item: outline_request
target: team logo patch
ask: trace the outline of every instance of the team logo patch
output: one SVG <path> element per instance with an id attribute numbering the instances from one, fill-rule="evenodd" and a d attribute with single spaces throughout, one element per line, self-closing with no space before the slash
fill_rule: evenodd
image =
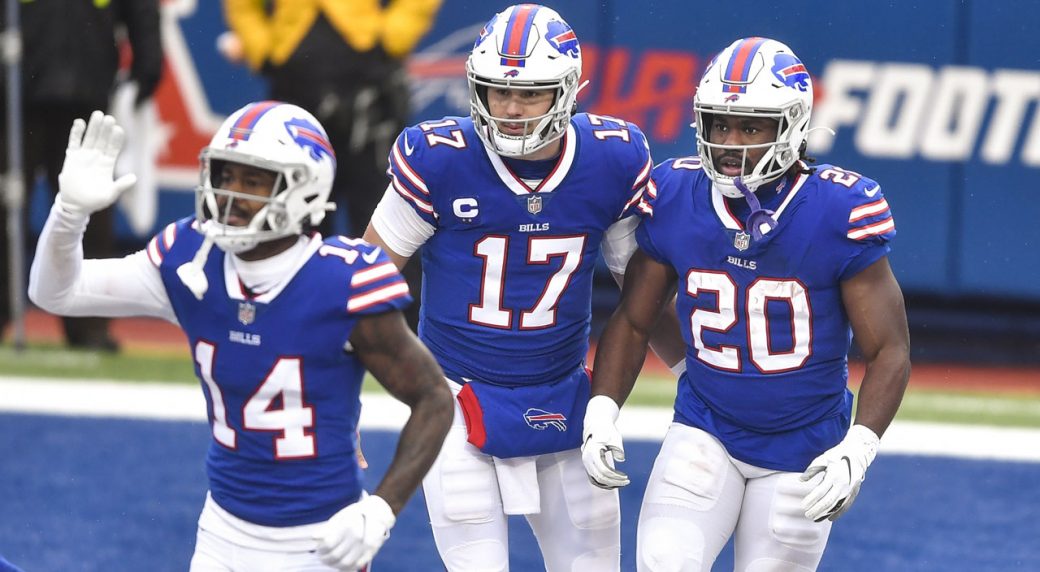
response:
<path id="1" fill-rule="evenodd" d="M 511 69 L 503 74 L 505 78 L 514 78 L 518 76 L 519 74 L 519 70 L 515 69 Z"/>
<path id="2" fill-rule="evenodd" d="M 296 118 L 284 123 L 287 130 L 297 144 L 307 150 L 313 159 L 320 161 L 323 156 L 327 156 L 335 163 L 335 155 L 330 143 L 326 137 L 317 126 L 304 119 Z"/>
<path id="3" fill-rule="evenodd" d="M 255 305 L 249 302 L 240 302 L 238 306 L 238 321 L 244 325 L 249 325 L 255 321 L 256 313 L 256 309 Z"/>
<path id="4" fill-rule="evenodd" d="M 724 101 L 728 103 L 730 103 L 735 102 L 739 100 L 739 94 L 732 94 L 728 96 L 727 96 Z"/>
<path id="5" fill-rule="evenodd" d="M 735 248 L 741 251 L 747 250 L 750 245 L 750 235 L 746 232 L 740 231 L 735 234 L 733 243 Z"/>
<path id="6" fill-rule="evenodd" d="M 808 91 L 809 87 L 810 76 L 806 68 L 798 58 L 788 54 L 777 54 L 774 60 L 773 66 L 771 70 L 775 77 L 785 85 L 803 92 Z"/>
<path id="7" fill-rule="evenodd" d="M 534 429 L 539 430 L 544 430 L 551 427 L 561 432 L 566 432 L 567 428 L 566 422 L 567 418 L 563 414 L 547 412 L 543 410 L 534 408 L 529 408 L 524 415 L 525 420 L 528 425 Z"/>
<path id="8" fill-rule="evenodd" d="M 550 20 L 547 25 L 547 32 L 545 36 L 550 45 L 563 55 L 567 55 L 573 58 L 578 58 L 580 54 L 580 49 L 576 35 L 568 24 L 558 20 Z"/>
<path id="9" fill-rule="evenodd" d="M 490 19 L 482 29 L 477 39 L 474 44 L 474 48 L 479 47 L 490 35 L 497 20 L 498 15 L 497 14 Z"/>
<path id="10" fill-rule="evenodd" d="M 540 195 L 535 194 L 527 198 L 527 209 L 530 214 L 537 214 L 541 212 L 543 208 L 543 201 Z"/>

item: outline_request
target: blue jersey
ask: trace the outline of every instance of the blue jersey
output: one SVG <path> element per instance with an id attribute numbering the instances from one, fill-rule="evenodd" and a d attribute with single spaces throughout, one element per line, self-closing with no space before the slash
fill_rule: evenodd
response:
<path id="1" fill-rule="evenodd" d="M 200 302 L 178 279 L 176 268 L 192 259 L 203 240 L 190 217 L 170 225 L 150 242 L 147 253 L 159 270 L 177 319 L 187 336 L 206 398 L 213 437 L 206 460 L 211 496 L 223 509 L 249 522 L 267 526 L 291 526 L 324 521 L 361 495 L 361 474 L 356 458 L 356 431 L 360 407 L 359 398 L 364 368 L 357 357 L 344 349 L 359 317 L 399 309 L 410 302 L 407 286 L 384 252 L 362 241 L 337 237 L 313 242 L 292 278 L 273 290 L 254 297 L 247 293 L 224 252 L 214 248 L 203 268 L 210 286 Z"/>
<path id="2" fill-rule="evenodd" d="M 538 384 L 563 379 L 582 366 L 588 350 L 593 272 L 604 232 L 616 221 L 633 213 L 653 168 L 645 138 L 637 126 L 612 118 L 579 113 L 571 119 L 556 164 L 538 186 L 531 188 L 494 153 L 484 146 L 469 118 L 450 117 L 408 128 L 398 137 L 389 160 L 393 187 L 435 231 L 422 250 L 424 278 L 419 334 L 450 378 L 508 385 Z"/>
<path id="3" fill-rule="evenodd" d="M 674 268 L 679 276 L 677 310 L 687 347 L 687 371 L 680 381 L 675 408 L 676 420 L 708 431 L 722 441 L 733 457 L 760 467 L 801 472 L 816 455 L 838 443 L 846 432 L 851 414 L 851 395 L 847 389 L 847 356 L 851 339 L 851 327 L 842 302 L 840 284 L 887 254 L 895 229 L 891 213 L 877 183 L 858 174 L 825 164 L 780 184 L 780 192 L 774 195 L 777 226 L 757 242 L 750 236 L 735 208 L 748 209 L 744 200 L 729 202 L 715 189 L 695 157 L 662 162 L 653 172 L 656 194 L 647 200 L 652 212 L 636 233 L 641 248 L 651 257 Z"/>

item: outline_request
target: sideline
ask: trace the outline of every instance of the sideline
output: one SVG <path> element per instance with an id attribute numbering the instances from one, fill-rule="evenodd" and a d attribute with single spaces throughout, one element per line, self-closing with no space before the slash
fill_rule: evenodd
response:
<path id="1" fill-rule="evenodd" d="M 76 380 L 0 376 L 0 412 L 36 414 L 206 422 L 206 401 L 198 386 L 108 381 Z M 1034 462 L 1040 462 L 1040 430 L 1033 429 L 895 421 L 884 436 L 880 453 L 887 454 L 946 456 L 960 458 Z M 671 421 L 671 409 L 637 406 L 622 408 L 619 426 L 626 439 L 661 441 Z M 408 408 L 387 395 L 362 394 L 361 428 L 398 430 L 407 418 Z"/>

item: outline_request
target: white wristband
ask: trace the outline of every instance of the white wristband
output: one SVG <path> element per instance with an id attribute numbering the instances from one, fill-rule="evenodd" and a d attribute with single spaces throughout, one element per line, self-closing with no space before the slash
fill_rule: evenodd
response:
<path id="1" fill-rule="evenodd" d="M 591 398 L 586 409 L 586 419 L 591 418 L 609 418 L 612 422 L 617 420 L 619 413 L 619 406 L 613 399 L 605 395 L 596 395 Z"/>

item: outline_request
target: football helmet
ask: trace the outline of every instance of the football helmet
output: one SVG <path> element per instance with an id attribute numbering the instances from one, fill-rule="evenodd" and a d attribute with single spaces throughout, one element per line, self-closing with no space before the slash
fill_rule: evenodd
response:
<path id="1" fill-rule="evenodd" d="M 246 105 L 226 119 L 200 155 L 200 183 L 196 190 L 196 215 L 204 234 L 223 251 L 235 253 L 250 250 L 260 243 L 283 237 L 302 233 L 306 225 L 317 226 L 334 206 L 328 199 L 331 192 L 335 170 L 335 155 L 323 127 L 310 113 L 297 106 L 275 101 L 264 101 Z M 275 181 L 270 197 L 260 197 L 220 188 L 222 165 L 230 162 L 260 168 L 276 174 Z M 243 227 L 225 223 L 236 199 L 267 203 Z"/>
<path id="2" fill-rule="evenodd" d="M 581 50 L 574 31 L 555 10 L 536 4 L 518 4 L 510 7 L 492 17 L 482 30 L 466 62 L 466 70 L 470 93 L 471 116 L 478 134 L 487 147 L 500 155 L 511 156 L 528 155 L 563 137 L 575 108 L 582 66 Z M 489 88 L 524 89 L 536 90 L 553 89 L 555 94 L 552 106 L 546 114 L 522 120 L 509 119 L 491 116 L 488 105 L 487 94 Z M 524 135 L 507 135 L 499 129 L 499 121 L 525 124 Z"/>
<path id="3" fill-rule="evenodd" d="M 811 77 L 803 64 L 787 45 L 772 39 L 753 37 L 735 41 L 714 58 L 703 75 L 694 98 L 694 109 L 697 132 L 697 149 L 703 168 L 725 196 L 737 199 L 745 195 L 734 185 L 734 177 L 725 176 L 718 172 L 712 159 L 712 151 L 736 150 L 742 153 L 745 166 L 741 181 L 752 192 L 763 184 L 780 178 L 799 158 L 806 140 L 813 101 L 813 87 Z M 726 145 L 709 142 L 712 118 L 717 114 L 770 118 L 778 121 L 777 137 L 773 142 L 757 145 Z M 756 148 L 766 148 L 765 155 L 747 172 L 748 151 Z"/>

